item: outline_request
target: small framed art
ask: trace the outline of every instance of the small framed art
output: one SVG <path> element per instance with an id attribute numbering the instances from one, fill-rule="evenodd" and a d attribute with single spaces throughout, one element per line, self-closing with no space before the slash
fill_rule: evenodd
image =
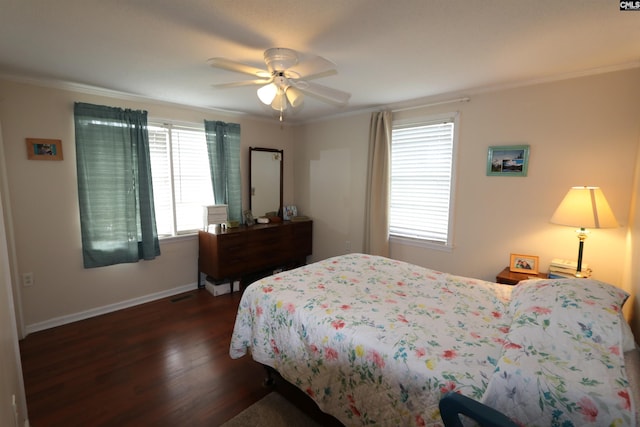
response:
<path id="1" fill-rule="evenodd" d="M 533 255 L 511 254 L 510 259 L 510 266 L 509 268 L 511 272 L 523 273 L 528 274 L 538 274 L 539 270 L 539 257 Z"/>
<path id="2" fill-rule="evenodd" d="M 244 210 L 243 213 L 243 217 L 244 221 L 247 226 L 252 226 L 255 224 L 255 220 L 254 218 L 251 210 Z"/>
<path id="3" fill-rule="evenodd" d="M 62 147 L 61 140 L 53 139 L 43 139 L 27 138 L 26 140 L 28 160 L 63 160 Z"/>
<path id="4" fill-rule="evenodd" d="M 297 216 L 297 207 L 293 205 L 288 205 L 290 206 L 285 206 L 283 210 L 283 219 L 286 220 L 290 220 L 294 217 Z"/>
<path id="5" fill-rule="evenodd" d="M 527 176 L 529 156 L 529 145 L 513 145 L 511 146 L 492 146 L 488 148 L 487 165 L 487 176 Z"/>

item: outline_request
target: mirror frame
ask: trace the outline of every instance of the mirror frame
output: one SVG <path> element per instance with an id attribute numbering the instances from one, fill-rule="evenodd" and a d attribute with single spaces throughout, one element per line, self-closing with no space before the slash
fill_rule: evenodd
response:
<path id="1" fill-rule="evenodd" d="M 280 192 L 279 203 L 279 207 L 277 213 L 278 217 L 282 217 L 283 199 L 283 175 L 284 169 L 283 165 L 284 161 L 284 150 L 280 149 L 265 148 L 259 147 L 249 147 L 249 185 L 248 202 L 249 210 L 252 210 L 252 195 L 251 191 L 252 187 L 252 155 L 254 151 L 259 152 L 266 152 L 279 153 L 281 157 L 280 166 L 280 179 L 279 188 Z"/>

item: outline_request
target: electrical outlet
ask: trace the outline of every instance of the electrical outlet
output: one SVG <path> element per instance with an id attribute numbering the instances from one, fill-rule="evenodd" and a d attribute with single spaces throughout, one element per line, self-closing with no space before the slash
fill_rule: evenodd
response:
<path id="1" fill-rule="evenodd" d="M 350 253 L 351 251 L 351 243 L 348 239 L 346 242 L 345 240 L 345 253 Z"/>
<path id="2" fill-rule="evenodd" d="M 28 286 L 32 286 L 34 283 L 34 276 L 32 272 L 28 272 L 30 273 L 24 273 L 23 276 L 23 286 L 28 287 Z"/>

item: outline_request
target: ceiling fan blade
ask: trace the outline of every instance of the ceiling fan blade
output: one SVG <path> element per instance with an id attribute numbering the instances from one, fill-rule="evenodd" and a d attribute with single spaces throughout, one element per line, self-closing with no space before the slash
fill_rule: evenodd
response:
<path id="1" fill-rule="evenodd" d="M 303 80 L 307 81 L 330 76 L 338 74 L 336 69 L 332 69 L 325 71 L 307 75 L 303 77 L 298 77 L 298 72 L 297 74 L 294 70 L 293 74 L 290 70 L 285 71 L 285 76 L 290 79 L 299 80 Z"/>
<path id="2" fill-rule="evenodd" d="M 346 105 L 351 95 L 348 93 L 311 82 L 301 81 L 292 82 L 295 87 L 305 94 L 316 98 L 320 100 L 342 106 Z"/>
<path id="3" fill-rule="evenodd" d="M 325 58 L 318 56 L 313 56 L 308 59 L 306 59 L 288 69 L 286 73 L 291 74 L 291 78 L 298 78 L 308 80 L 335 74 L 337 73 L 335 64 Z"/>
<path id="4" fill-rule="evenodd" d="M 211 85 L 215 88 L 220 89 L 238 87 L 256 85 L 265 85 L 271 82 L 274 79 L 271 78 L 267 79 L 261 79 L 242 81 L 240 81 Z"/>
<path id="5" fill-rule="evenodd" d="M 272 75 L 266 70 L 251 66 L 250 65 L 234 61 L 224 58 L 210 58 L 208 61 L 209 65 L 213 67 L 242 73 L 258 77 L 268 78 Z"/>

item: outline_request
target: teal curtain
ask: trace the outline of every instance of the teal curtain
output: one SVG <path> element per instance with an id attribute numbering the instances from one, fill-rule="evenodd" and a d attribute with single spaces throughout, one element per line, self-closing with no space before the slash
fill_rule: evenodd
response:
<path id="1" fill-rule="evenodd" d="M 78 186 L 84 268 L 90 268 L 137 261 L 141 259 L 150 260 L 161 254 L 156 228 L 147 125 L 147 112 L 81 103 L 75 103 L 74 109 Z"/>
<path id="2" fill-rule="evenodd" d="M 228 205 L 229 220 L 242 221 L 242 204 L 240 161 L 240 124 L 226 123 L 219 121 L 210 121 L 204 120 L 205 130 L 215 203 Z"/>

